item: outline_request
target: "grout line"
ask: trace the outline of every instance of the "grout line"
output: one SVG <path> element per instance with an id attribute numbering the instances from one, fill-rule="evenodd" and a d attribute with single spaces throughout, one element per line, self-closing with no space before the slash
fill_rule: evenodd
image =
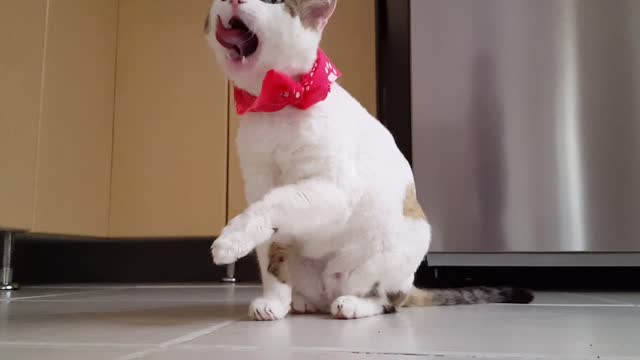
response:
<path id="1" fill-rule="evenodd" d="M 558 307 L 619 307 L 623 308 L 632 307 L 635 305 L 629 304 L 624 304 L 620 303 L 622 304 L 535 304 L 531 306 L 537 306 Z"/>
<path id="2" fill-rule="evenodd" d="M 217 344 L 219 345 L 178 345 L 173 348 L 176 350 L 215 350 L 238 351 L 251 352 L 267 350 L 276 350 L 274 351 L 283 350 L 291 350 L 291 347 L 287 348 L 277 349 L 279 348 L 272 348 L 266 349 L 260 346 L 254 345 L 223 345 Z"/>
<path id="3" fill-rule="evenodd" d="M 175 346 L 192 341 L 198 338 L 212 333 L 230 325 L 236 321 L 233 320 L 231 321 L 227 321 L 213 326 L 189 333 L 180 337 L 167 341 L 144 350 L 140 351 L 116 358 L 115 360 L 132 360 L 141 359 L 149 355 L 165 351 L 169 349 L 170 347 Z"/>
<path id="4" fill-rule="evenodd" d="M 179 350 L 216 350 L 239 351 L 276 351 L 308 353 L 318 352 L 366 355 L 372 355 L 393 356 L 397 357 L 404 356 L 425 357 L 437 359 L 448 357 L 468 357 L 479 360 L 485 359 L 489 360 L 493 359 L 498 360 L 502 359 L 506 360 L 510 360 L 515 358 L 523 360 L 555 360 L 559 359 L 568 360 L 588 360 L 595 359 L 598 355 L 591 355 L 587 354 L 581 355 L 525 353 L 485 353 L 450 351 L 428 351 L 424 352 L 414 351 L 385 351 L 363 348 L 344 348 L 322 347 L 307 346 L 303 347 L 299 346 L 291 346 L 279 348 L 252 346 L 230 345 L 183 345 L 174 347 Z M 625 356 L 614 356 L 609 359 L 622 360 L 636 360 L 636 358 Z M 604 354 L 599 356 L 604 359 Z"/>
<path id="5" fill-rule="evenodd" d="M 38 296 L 28 297 L 13 299 L 0 299 L 0 302 L 5 301 L 13 301 L 18 300 L 28 302 L 47 302 L 58 303 L 73 302 L 96 303 L 148 303 L 149 300 L 141 299 L 49 299 L 48 297 L 62 296 L 66 295 L 92 293 L 106 290 L 86 291 Z M 630 304 L 552 304 L 540 303 L 538 304 L 529 304 L 525 305 L 519 304 L 485 304 L 486 306 L 505 307 L 523 307 L 527 306 L 536 307 L 577 307 L 596 308 L 600 307 L 607 308 L 621 308 L 638 307 L 638 305 Z M 244 302 L 238 299 L 154 299 L 153 302 L 158 304 L 165 303 L 201 303 L 237 305 L 247 305 L 253 299 L 248 299 Z"/>
<path id="6" fill-rule="evenodd" d="M 58 286 L 52 285 L 33 286 L 23 287 L 23 289 L 95 289 L 97 288 L 105 290 L 148 289 L 216 289 L 239 288 L 245 289 L 248 288 L 254 288 L 258 289 L 262 286 L 258 284 L 240 284 L 228 285 L 224 284 L 198 285 L 181 285 L 178 284 L 174 285 L 62 285 Z"/>
<path id="7" fill-rule="evenodd" d="M 68 299 L 60 300 L 62 299 L 35 299 L 33 300 L 28 298 L 23 300 L 26 302 L 40 302 L 63 303 L 81 302 L 86 303 L 119 303 L 142 304 L 149 304 L 150 300 L 148 299 L 144 300 L 144 299 L 137 300 L 127 299 Z M 247 299 L 246 302 L 240 302 L 237 300 L 198 300 L 162 299 L 152 299 L 154 304 L 210 304 L 241 305 L 248 305 L 252 299 Z M 58 294 L 62 296 L 67 294 Z"/>
<path id="8" fill-rule="evenodd" d="M 484 304 L 486 305 L 496 307 L 503 307 L 501 306 L 508 307 L 633 307 L 633 304 L 627 304 L 621 303 L 617 304 L 613 303 L 603 304 L 558 304 L 546 303 L 524 304 L 518 304 L 501 303 L 497 304 Z"/>
<path id="9" fill-rule="evenodd" d="M 235 285 L 218 284 L 216 285 L 143 285 L 135 286 L 135 288 L 144 289 L 187 289 L 189 288 L 200 289 L 213 288 L 211 289 L 240 288 L 251 288 L 262 289 L 261 285 L 253 284 Z"/>
<path id="10" fill-rule="evenodd" d="M 90 294 L 102 292 L 107 290 L 87 290 L 83 291 L 77 291 L 65 293 L 58 293 L 43 295 L 30 296 L 20 297 L 14 298 L 0 299 L 0 302 L 8 302 L 28 300 L 37 299 L 41 299 L 47 302 L 47 298 L 63 296 L 67 295 L 86 294 Z M 84 300 L 63 300 L 53 299 L 49 301 L 86 301 Z"/>
<path id="11" fill-rule="evenodd" d="M 27 347 L 45 347 L 56 348 L 60 347 L 65 349 L 71 347 L 106 347 L 121 348 L 144 347 L 153 346 L 153 344 L 145 343 L 140 344 L 134 343 L 129 344 L 127 343 L 102 343 L 80 342 L 60 342 L 18 341 L 0 341 L 0 347 L 16 346 Z"/>
<path id="12" fill-rule="evenodd" d="M 633 305 L 633 304 L 621 301 L 596 295 L 575 293 L 574 295 L 575 295 L 586 298 L 601 301 L 603 301 L 609 304 L 616 304 Z"/>

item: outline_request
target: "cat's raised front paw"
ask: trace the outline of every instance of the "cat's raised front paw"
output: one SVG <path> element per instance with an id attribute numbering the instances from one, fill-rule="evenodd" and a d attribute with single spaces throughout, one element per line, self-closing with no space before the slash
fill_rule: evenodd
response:
<path id="1" fill-rule="evenodd" d="M 238 241 L 232 236 L 222 236 L 215 240 L 211 248 L 211 251 L 214 263 L 217 265 L 225 265 L 233 263 L 239 259 L 241 251 L 237 246 Z"/>
<path id="2" fill-rule="evenodd" d="M 230 264 L 247 255 L 258 245 L 270 239 L 274 233 L 273 229 L 264 225 L 264 220 L 258 217 L 253 217 L 243 214 L 241 214 L 231 221 L 223 230 L 219 238 L 215 240 L 211 248 L 214 263 L 218 265 L 225 265 Z"/>
<path id="3" fill-rule="evenodd" d="M 256 298 L 251 304 L 249 310 L 249 315 L 253 320 L 260 321 L 271 321 L 280 320 L 285 318 L 289 311 L 289 306 L 284 304 L 280 300 L 276 299 L 264 298 Z"/>

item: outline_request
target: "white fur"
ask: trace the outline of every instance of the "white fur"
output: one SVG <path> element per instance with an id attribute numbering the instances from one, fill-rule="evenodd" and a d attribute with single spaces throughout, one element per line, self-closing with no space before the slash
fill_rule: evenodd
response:
<path id="1" fill-rule="evenodd" d="M 410 166 L 397 147 L 391 134 L 339 85 L 335 83 L 327 99 L 304 112 L 291 107 L 275 113 L 249 113 L 241 118 L 237 144 L 249 207 L 229 223 L 212 247 L 213 260 L 218 264 L 232 263 L 257 248 L 265 294 L 251 304 L 250 315 L 257 320 L 279 320 L 289 312 L 293 294 L 293 309 L 298 312 L 330 312 L 337 318 L 356 318 L 380 314 L 384 300 L 356 297 L 368 292 L 377 281 L 380 293 L 411 290 L 415 272 L 427 251 L 430 241 L 430 225 L 425 221 L 408 218 L 403 215 L 403 203 L 407 189 L 414 181 Z M 227 74 L 237 86 L 257 95 L 265 74 L 271 68 L 294 76 L 308 72 L 313 64 L 322 29 L 306 29 L 298 18 L 292 18 L 282 5 L 267 4 L 257 0 L 246 0 L 237 13 L 260 38 L 259 50 L 244 64 L 233 63 L 225 58 L 226 50 L 218 44 L 212 31 L 208 38 Z M 266 271 L 268 246 L 273 241 L 290 246 L 288 265 L 291 286 L 281 283 Z M 210 13 L 213 24 L 218 15 L 226 22 L 233 16 L 230 1 L 214 0 Z"/>

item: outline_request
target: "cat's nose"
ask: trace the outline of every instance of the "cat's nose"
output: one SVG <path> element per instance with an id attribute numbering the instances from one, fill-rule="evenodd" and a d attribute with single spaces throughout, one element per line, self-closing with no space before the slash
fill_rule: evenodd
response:
<path id="1" fill-rule="evenodd" d="M 241 4 L 243 4 L 247 1 L 245 0 L 231 0 L 231 4 L 233 9 L 235 9 Z"/>

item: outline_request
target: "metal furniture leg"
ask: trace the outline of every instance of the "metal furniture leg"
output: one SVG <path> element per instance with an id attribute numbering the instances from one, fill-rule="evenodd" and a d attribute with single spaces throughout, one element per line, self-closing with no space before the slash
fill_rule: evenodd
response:
<path id="1" fill-rule="evenodd" d="M 16 290 L 19 288 L 18 284 L 13 283 L 13 269 L 11 264 L 14 246 L 14 233 L 8 231 L 2 233 L 3 243 L 3 248 L 2 267 L 0 271 L 0 291 L 5 291 Z"/>
<path id="2" fill-rule="evenodd" d="M 236 283 L 235 272 L 235 263 L 227 265 L 226 271 L 226 275 L 222 280 L 223 283 Z"/>

